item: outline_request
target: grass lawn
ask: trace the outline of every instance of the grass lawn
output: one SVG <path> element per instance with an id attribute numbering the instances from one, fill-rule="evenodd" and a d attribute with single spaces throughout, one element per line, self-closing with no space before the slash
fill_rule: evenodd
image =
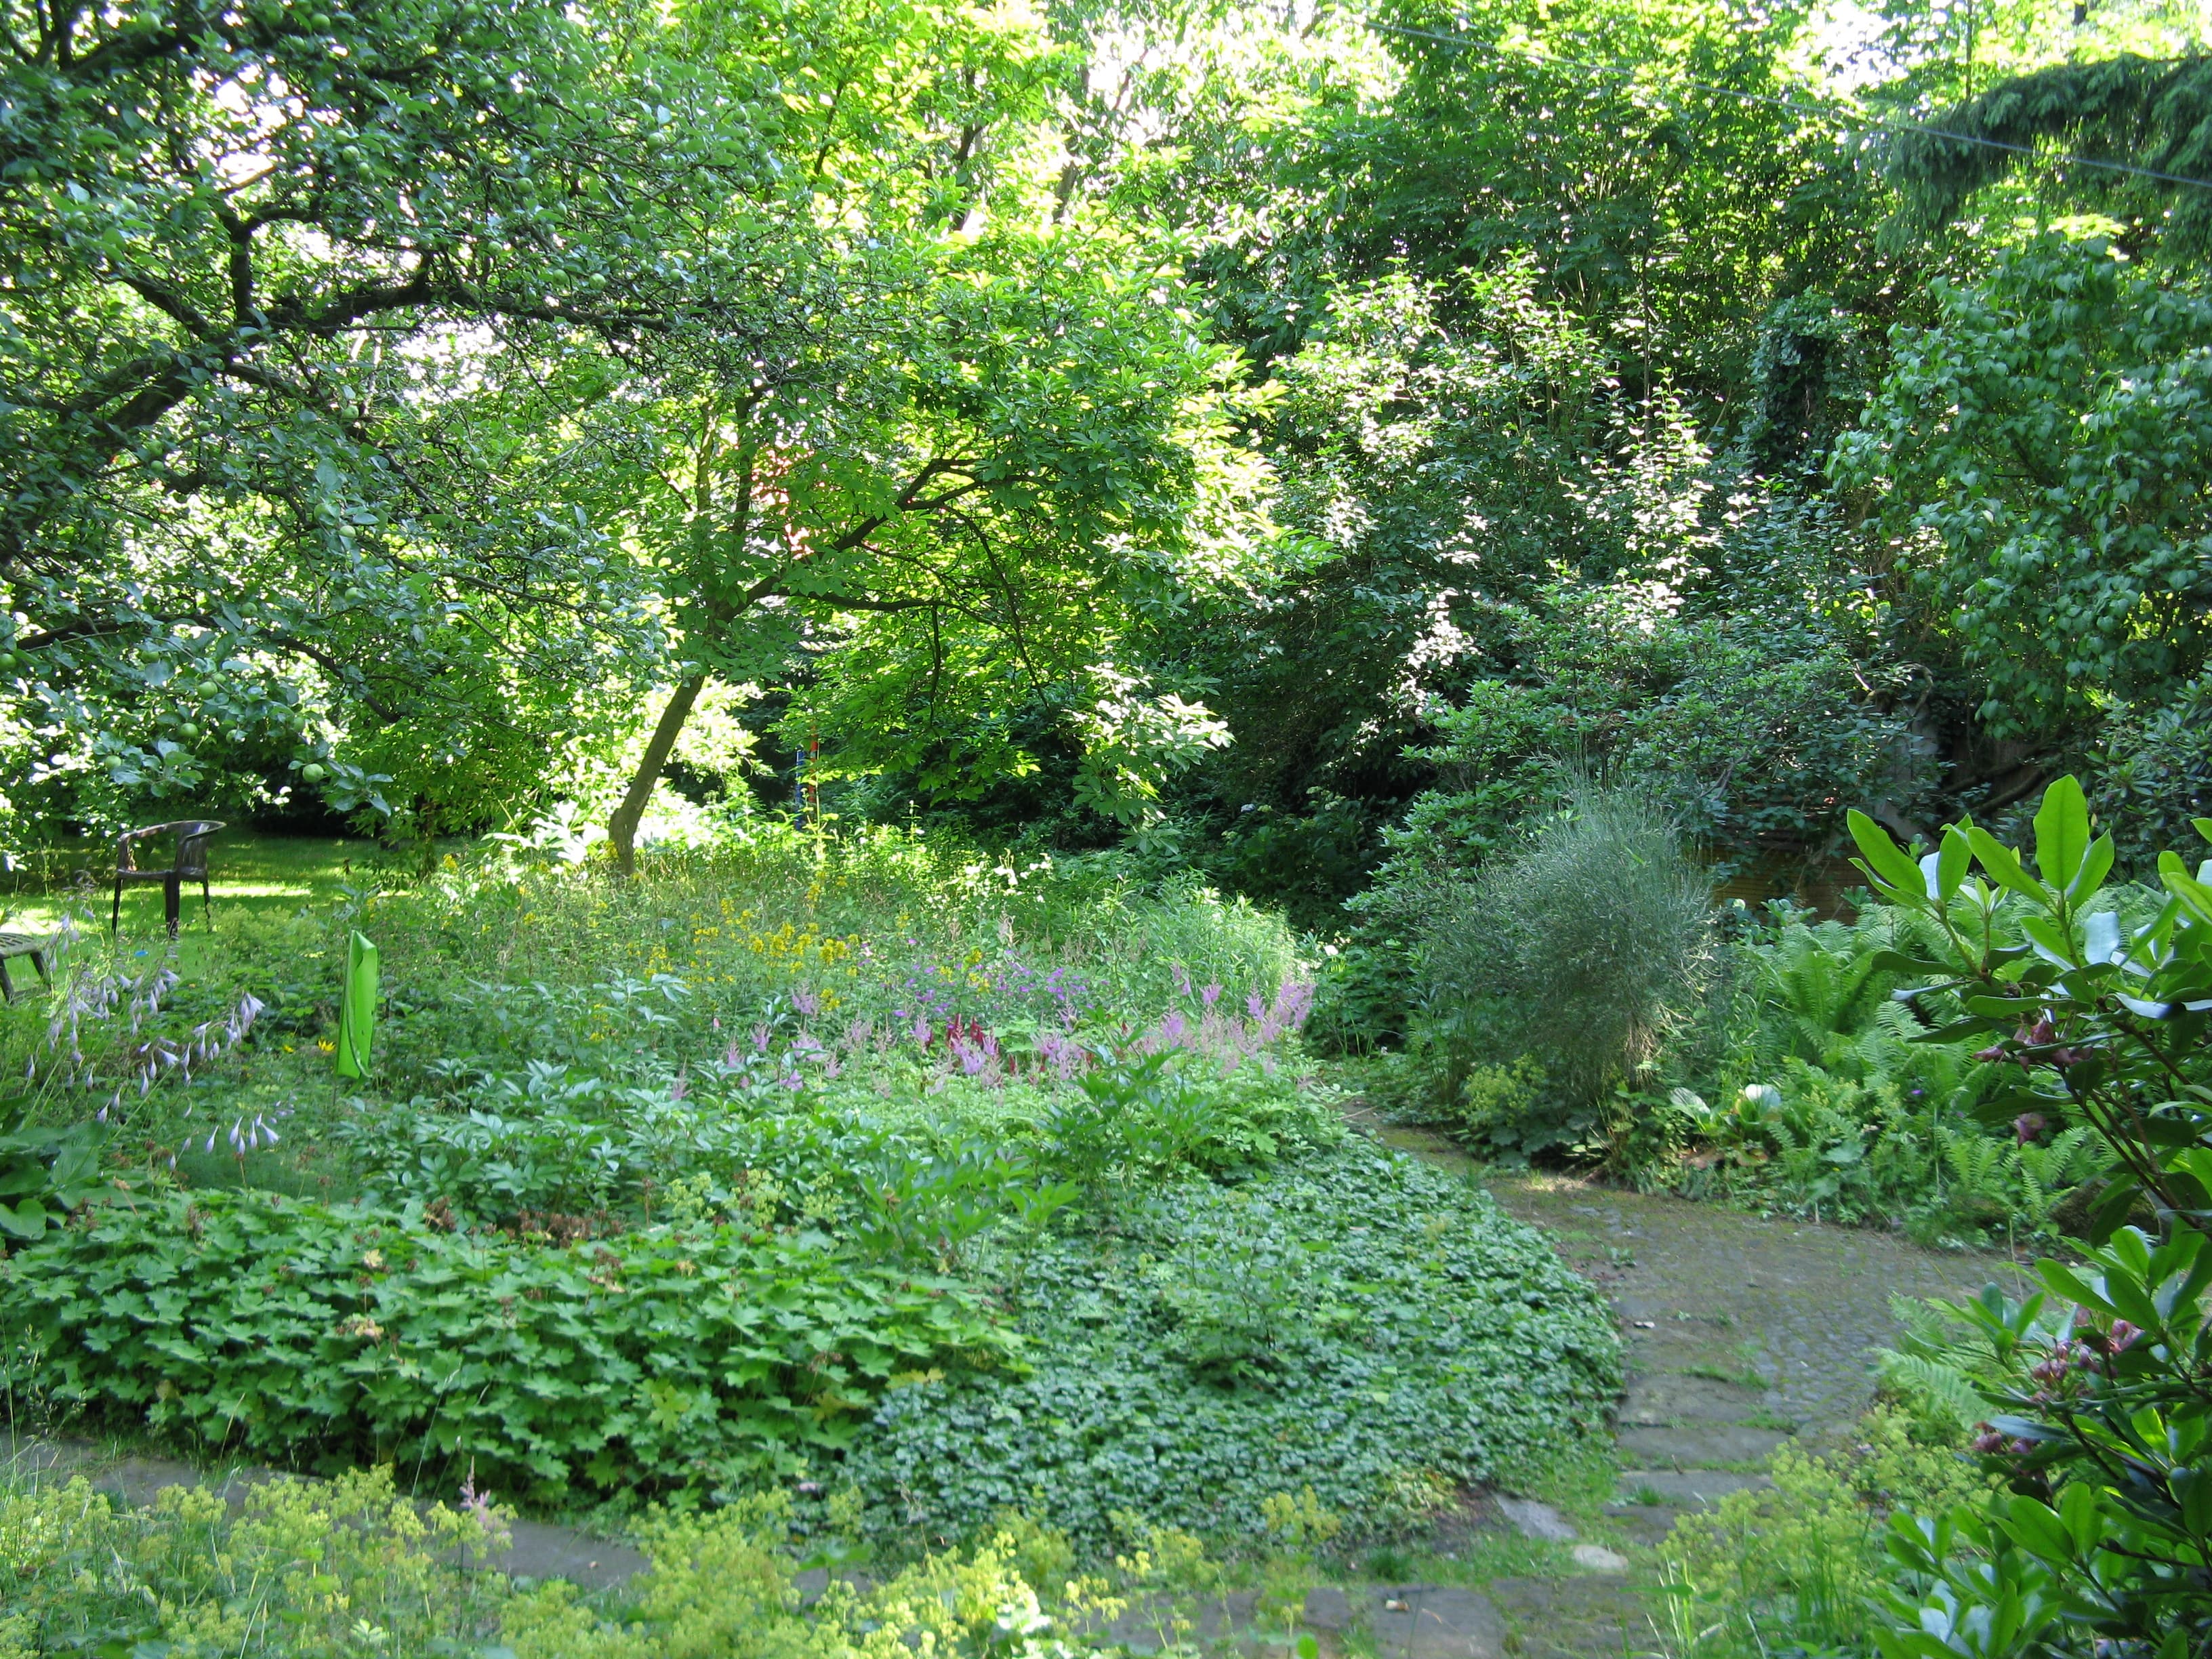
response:
<path id="1" fill-rule="evenodd" d="M 262 913 L 286 914 L 338 898 L 351 871 L 386 862 L 391 856 L 373 840 L 279 834 L 229 829 L 212 843 L 210 860 L 211 902 L 218 910 L 235 906 Z M 68 912 L 106 927 L 112 891 L 113 842 L 104 841 L 80 842 L 40 861 L 53 873 L 41 884 L 43 890 L 10 893 L 0 898 L 0 915 L 10 930 L 50 932 Z M 162 929 L 162 890 L 149 883 L 127 888 L 123 899 L 121 932 L 157 940 Z M 205 927 L 197 889 L 187 889 L 183 914 L 186 934 Z"/>

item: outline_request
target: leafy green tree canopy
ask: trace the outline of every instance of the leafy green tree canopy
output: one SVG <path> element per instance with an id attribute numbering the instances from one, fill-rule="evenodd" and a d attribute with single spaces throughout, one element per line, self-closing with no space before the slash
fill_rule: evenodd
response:
<path id="1" fill-rule="evenodd" d="M 1206 340 L 1176 274 L 1145 240 L 1050 210 L 1048 45 L 1018 19 L 908 14 L 872 33 L 837 34 L 806 68 L 823 92 L 804 109 L 788 157 L 804 198 L 776 216 L 736 198 L 705 216 L 694 245 L 739 284 L 714 312 L 623 352 L 611 406 L 595 418 L 594 446 L 617 465 L 604 486 L 658 581 L 685 663 L 609 828 L 624 866 L 659 772 L 708 678 L 794 682 L 793 735 L 833 738 L 843 769 L 899 769 L 933 795 L 957 799 L 1036 764 L 1001 714 L 1041 697 L 1061 708 L 1059 730 L 1087 757 L 1077 787 L 1097 809 L 1131 824 L 1147 816 L 1158 776 L 1222 735 L 1199 705 L 1115 665 L 1121 642 L 1143 614 L 1247 578 L 1266 561 L 1255 460 L 1231 422 L 1239 404 L 1231 354 Z M 733 13 L 698 35 L 702 57 L 779 53 L 782 39 L 745 33 Z"/>
<path id="2" fill-rule="evenodd" d="M 1905 197 L 1907 228 L 1923 235 L 1960 217 L 1979 192 L 2028 168 L 2037 169 L 2043 194 L 2134 222 L 2173 258 L 2200 264 L 2212 257 L 2212 56 L 2193 54 L 2167 60 L 2127 53 L 2092 61 L 2063 63 L 2002 79 L 1981 94 L 1943 113 L 1925 131 L 1899 134 L 1887 170 Z"/>
<path id="3" fill-rule="evenodd" d="M 1934 324 L 1895 331 L 1895 367 L 1833 461 L 1838 482 L 1871 493 L 1913 585 L 1958 633 L 1990 690 L 1980 717 L 2003 731 L 2087 713 L 2101 697 L 2164 701 L 2203 669 L 2212 639 L 2204 623 L 2212 575 L 2212 301 L 2170 287 L 2116 256 L 2103 241 L 2043 237 L 2007 255 L 1981 284 L 1936 283 Z"/>
<path id="4" fill-rule="evenodd" d="M 8 669 L 30 724 L 58 744 L 99 733 L 82 755 L 125 786 L 182 791 L 204 781 L 225 743 L 276 740 L 302 720 L 286 665 L 307 664 L 387 725 L 433 690 L 432 714 L 448 727 L 507 702 L 518 675 L 547 686 L 593 680 L 602 625 L 635 642 L 633 597 L 593 530 L 532 489 L 529 433 L 460 418 L 471 403 L 496 415 L 483 362 L 499 330 L 534 327 L 624 340 L 653 331 L 688 304 L 682 272 L 655 258 L 701 195 L 769 187 L 772 159 L 757 128 L 781 118 L 773 99 L 747 106 L 662 55 L 650 9 L 568 9 L 532 0 L 398 0 L 386 5 L 137 0 L 101 9 L 53 0 L 8 10 L 0 95 L 0 574 L 17 618 Z M 231 686 L 220 717 L 159 729 L 134 715 L 191 675 Z M 488 656 L 507 666 L 469 690 Z"/>

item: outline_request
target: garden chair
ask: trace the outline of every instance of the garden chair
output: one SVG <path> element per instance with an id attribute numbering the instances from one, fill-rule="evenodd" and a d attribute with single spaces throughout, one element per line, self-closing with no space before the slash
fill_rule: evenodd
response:
<path id="1" fill-rule="evenodd" d="M 11 1004 L 14 999 L 14 991 L 7 967 L 8 961 L 28 957 L 41 982 L 50 982 L 46 958 L 54 947 L 54 937 L 0 930 L 0 998 Z"/>
<path id="2" fill-rule="evenodd" d="M 149 826 L 126 832 L 118 837 L 110 931 L 112 934 L 118 927 L 120 900 L 126 884 L 159 882 L 163 885 L 167 932 L 173 939 L 179 933 L 181 889 L 185 881 L 197 881 L 202 888 L 204 910 L 211 927 L 212 921 L 207 860 L 209 842 L 227 826 L 222 821 L 185 820 Z M 166 869 L 139 869 L 134 859 L 134 843 L 171 834 L 177 840 L 173 863 Z"/>

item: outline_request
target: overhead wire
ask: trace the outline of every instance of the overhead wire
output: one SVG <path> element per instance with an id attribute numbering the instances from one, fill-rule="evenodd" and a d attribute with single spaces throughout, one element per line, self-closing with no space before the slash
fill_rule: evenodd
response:
<path id="1" fill-rule="evenodd" d="M 2051 163 L 2093 168 L 2167 184 L 2212 191 L 2212 180 L 2126 163 L 2048 150 L 1931 125 L 1833 107 L 1806 104 L 1792 99 L 1747 91 L 1680 76 L 1670 77 L 1680 86 L 1873 132 L 1921 134 L 1954 143 L 2041 159 Z M 1466 47 L 1535 65 L 1633 81 L 1645 74 L 1648 66 L 1600 64 L 1562 57 L 1541 49 L 1519 50 L 1503 41 L 1369 21 L 1364 25 L 1372 31 Z"/>

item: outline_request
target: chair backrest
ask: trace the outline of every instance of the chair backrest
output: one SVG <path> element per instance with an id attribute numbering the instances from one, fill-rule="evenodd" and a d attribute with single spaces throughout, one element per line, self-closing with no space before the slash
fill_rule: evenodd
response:
<path id="1" fill-rule="evenodd" d="M 185 820 L 143 827 L 123 836 L 118 846 L 118 871 L 137 868 L 131 853 L 132 844 L 169 834 L 176 837 L 176 854 L 168 869 L 181 876 L 204 880 L 207 873 L 208 843 L 228 826 L 223 821 Z"/>
<path id="2" fill-rule="evenodd" d="M 193 821 L 178 827 L 179 840 L 175 868 L 180 875 L 203 880 L 207 874 L 209 846 L 212 839 L 227 826 L 222 821 Z"/>

